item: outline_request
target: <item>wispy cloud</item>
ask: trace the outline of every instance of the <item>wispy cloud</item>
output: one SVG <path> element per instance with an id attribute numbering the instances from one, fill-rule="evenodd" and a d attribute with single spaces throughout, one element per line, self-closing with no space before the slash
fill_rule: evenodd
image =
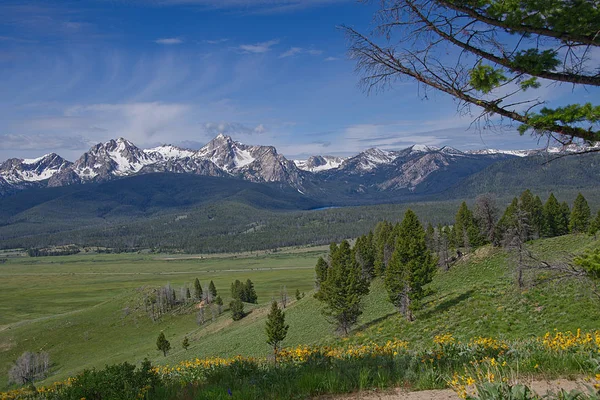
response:
<path id="1" fill-rule="evenodd" d="M 76 117 L 87 120 L 90 125 L 97 126 L 106 131 L 108 135 L 115 137 L 120 136 L 127 137 L 134 141 L 145 142 L 152 138 L 168 134 L 171 129 L 177 128 L 184 115 L 189 111 L 190 107 L 185 104 L 154 102 L 138 102 L 136 103 L 110 104 L 97 104 L 73 106 L 68 108 L 65 112 L 65 116 Z"/>
<path id="2" fill-rule="evenodd" d="M 272 47 L 280 43 L 280 39 L 274 39 L 269 41 L 252 44 L 243 44 L 238 47 L 238 49 L 245 53 L 265 53 L 271 50 L 271 46 Z"/>
<path id="3" fill-rule="evenodd" d="M 155 43 L 165 45 L 175 45 L 183 43 L 183 40 L 180 38 L 162 38 L 155 40 Z"/>
<path id="4" fill-rule="evenodd" d="M 74 150 L 80 150 L 87 149 L 90 145 L 90 141 L 81 136 L 50 135 L 46 134 L 4 134 L 0 136 L 0 150 L 29 150 L 44 151 L 61 149 Z"/>
<path id="5" fill-rule="evenodd" d="M 5 36 L 0 36 L 0 42 L 6 42 L 25 43 L 37 43 L 37 41 L 36 40 L 32 40 L 15 37 Z"/>
<path id="6" fill-rule="evenodd" d="M 301 54 L 318 55 L 322 54 L 322 51 L 317 49 L 307 49 L 300 47 L 291 47 L 291 48 L 284 52 L 285 53 L 280 54 L 279 58 L 285 58 L 290 57 Z"/>
<path id="7" fill-rule="evenodd" d="M 219 38 L 221 39 L 207 40 L 203 40 L 204 43 L 210 44 L 212 45 L 221 44 L 229 41 L 229 39 L 227 38 Z"/>
<path id="8" fill-rule="evenodd" d="M 325 61 L 330 62 L 339 60 L 341 58 L 330 56 L 326 58 L 325 57 Z"/>
<path id="9" fill-rule="evenodd" d="M 194 6 L 213 9 L 237 9 L 241 11 L 256 13 L 263 13 L 267 14 L 292 12 L 308 8 L 343 3 L 349 3 L 355 0 L 255 0 L 154 0 L 150 1 L 146 0 L 133 0 L 140 4 L 159 6 Z"/>
<path id="10" fill-rule="evenodd" d="M 258 124 L 253 128 L 247 125 L 241 123 L 233 122 L 209 122 L 204 124 L 204 129 L 207 135 L 211 136 L 215 136 L 221 133 L 234 136 L 234 140 L 240 136 L 242 136 L 265 133 L 267 130 L 263 124 Z"/>

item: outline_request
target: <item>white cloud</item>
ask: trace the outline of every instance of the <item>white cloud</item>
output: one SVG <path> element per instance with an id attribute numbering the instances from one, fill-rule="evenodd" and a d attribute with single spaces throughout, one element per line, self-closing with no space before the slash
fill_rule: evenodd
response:
<path id="1" fill-rule="evenodd" d="M 208 122 L 204 124 L 204 129 L 206 133 L 209 137 L 213 137 L 221 133 L 232 136 L 234 139 L 238 139 L 242 136 L 249 136 L 253 134 L 261 134 L 267 131 L 263 124 L 258 124 L 256 127 L 252 128 L 247 125 L 241 123 L 233 122 Z"/>
<path id="2" fill-rule="evenodd" d="M 325 57 L 325 61 L 330 62 L 339 60 L 339 58 L 337 57 L 330 56 L 326 58 Z"/>
<path id="3" fill-rule="evenodd" d="M 4 134 L 0 136 L 0 150 L 35 150 L 44 151 L 65 149 L 70 150 L 79 150 L 86 149 L 91 145 L 90 141 L 81 136 L 73 136 L 42 134 Z"/>
<path id="4" fill-rule="evenodd" d="M 214 45 L 224 43 L 230 40 L 227 38 L 222 38 L 220 39 L 208 40 L 203 40 L 203 42 L 209 44 Z"/>
<path id="5" fill-rule="evenodd" d="M 301 54 L 318 55 L 322 54 L 322 50 L 312 49 L 307 49 L 299 47 L 292 47 L 285 52 L 281 54 L 280 54 L 279 58 L 285 58 L 290 57 Z"/>
<path id="6" fill-rule="evenodd" d="M 316 7 L 342 3 L 348 3 L 354 0 L 256 0 L 156 0 L 152 1 L 144 0 L 136 0 L 142 4 L 158 5 L 163 6 L 167 5 L 176 6 L 184 5 L 188 6 L 193 5 L 204 8 L 223 9 L 237 9 L 248 12 L 269 14 L 274 13 L 279 13 L 292 12 L 312 7 Z"/>
<path id="7" fill-rule="evenodd" d="M 265 53 L 271 50 L 271 46 L 272 47 L 276 45 L 281 41 L 278 39 L 274 39 L 269 41 L 252 44 L 243 44 L 238 47 L 242 52 L 247 53 Z"/>
<path id="8" fill-rule="evenodd" d="M 284 58 L 293 56 L 299 54 L 303 51 L 303 49 L 299 47 L 293 47 L 288 50 L 280 55 L 279 58 Z"/>
<path id="9" fill-rule="evenodd" d="M 158 44 L 169 45 L 174 45 L 183 43 L 183 40 L 179 38 L 161 38 L 154 41 Z"/>
<path id="10" fill-rule="evenodd" d="M 179 127 L 185 114 L 189 111 L 190 107 L 185 104 L 150 102 L 144 103 L 102 104 L 83 105 L 70 107 L 65 111 L 65 116 L 77 117 L 84 119 L 91 125 L 105 130 L 105 138 L 110 138 L 123 136 L 135 142 L 143 143 L 152 138 L 168 137 L 173 133 L 173 129 Z"/>

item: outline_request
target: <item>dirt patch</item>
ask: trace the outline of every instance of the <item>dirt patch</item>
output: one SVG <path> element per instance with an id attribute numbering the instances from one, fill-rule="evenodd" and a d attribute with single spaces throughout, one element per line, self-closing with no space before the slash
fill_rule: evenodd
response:
<path id="1" fill-rule="evenodd" d="M 14 347 L 15 347 L 15 345 L 14 341 L 1 341 L 0 344 L 0 352 L 4 352 L 8 351 Z M 2 330 L 1 328 L 0 330 Z"/>
<path id="2" fill-rule="evenodd" d="M 319 400 L 461 400 L 451 389 L 440 390 L 410 391 L 399 388 L 385 391 L 366 391 L 349 395 L 335 396 L 327 396 L 316 398 Z M 562 389 L 569 391 L 576 389 L 586 391 L 585 382 L 581 380 L 575 381 L 564 380 L 544 381 L 536 381 L 524 380 L 520 382 L 526 385 L 540 395 L 544 395 L 550 392 L 556 392 Z"/>

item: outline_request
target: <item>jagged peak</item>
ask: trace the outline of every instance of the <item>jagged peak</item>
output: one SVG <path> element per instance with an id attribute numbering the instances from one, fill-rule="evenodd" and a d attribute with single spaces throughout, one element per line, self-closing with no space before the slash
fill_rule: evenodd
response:
<path id="1" fill-rule="evenodd" d="M 64 160 L 62 157 L 55 153 L 50 153 L 43 155 L 43 156 L 32 159 L 21 159 L 22 164 L 35 164 L 41 161 L 49 159 L 53 159 L 58 158 L 62 160 Z"/>

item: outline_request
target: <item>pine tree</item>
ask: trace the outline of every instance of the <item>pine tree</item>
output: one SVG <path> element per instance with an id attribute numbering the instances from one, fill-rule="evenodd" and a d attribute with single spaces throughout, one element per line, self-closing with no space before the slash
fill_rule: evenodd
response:
<path id="1" fill-rule="evenodd" d="M 353 255 L 357 263 L 361 269 L 364 278 L 370 280 L 374 277 L 375 273 L 374 268 L 375 257 L 373 245 L 373 235 L 371 231 L 368 235 L 364 235 L 359 237 L 356 242 L 354 248 L 352 249 Z"/>
<path id="2" fill-rule="evenodd" d="M 561 207 L 553 193 L 552 192 L 544 205 L 543 214 L 544 223 L 543 228 L 543 236 L 548 237 L 553 237 L 561 235 L 561 226 L 562 212 Z"/>
<path id="3" fill-rule="evenodd" d="M 184 338 L 182 342 L 182 347 L 185 351 L 186 350 L 188 349 L 190 345 L 188 337 L 187 336 L 185 337 Z"/>
<path id="4" fill-rule="evenodd" d="M 278 306 L 276 301 L 273 301 L 271 307 L 270 313 L 268 314 L 265 328 L 267 336 L 267 342 L 273 349 L 275 355 L 277 355 L 281 342 L 286 338 L 289 327 L 290 326 L 285 324 L 285 314 Z"/>
<path id="5" fill-rule="evenodd" d="M 245 300 L 244 286 L 241 282 L 241 281 L 236 279 L 231 285 L 231 297 L 234 299 L 239 299 L 243 301 Z"/>
<path id="6" fill-rule="evenodd" d="M 191 298 L 191 293 L 189 288 L 190 287 L 186 288 L 186 301 L 188 301 L 189 302 Z"/>
<path id="7" fill-rule="evenodd" d="M 211 279 L 209 286 L 209 291 L 213 299 L 217 297 L 217 290 L 213 281 Z"/>
<path id="8" fill-rule="evenodd" d="M 295 296 L 296 300 L 299 301 L 302 297 L 301 298 L 301 293 L 299 289 L 296 289 Z"/>
<path id="9" fill-rule="evenodd" d="M 425 238 L 428 249 L 432 252 L 436 251 L 435 250 L 434 235 L 435 237 L 435 230 L 432 224 L 428 222 L 427 227 L 425 233 Z"/>
<path id="10" fill-rule="evenodd" d="M 199 301 L 202 300 L 202 288 L 200 282 L 198 278 L 196 278 L 194 282 L 194 295 L 195 299 Z"/>
<path id="11" fill-rule="evenodd" d="M 498 209 L 496 205 L 496 199 L 490 194 L 484 194 L 477 197 L 475 202 L 474 217 L 482 235 L 487 242 L 493 243 L 495 239 L 494 235 L 498 217 Z"/>
<path id="12" fill-rule="evenodd" d="M 318 298 L 326 304 L 324 314 L 330 317 L 335 321 L 338 330 L 344 334 L 348 334 L 351 328 L 356 322 L 362 311 L 362 307 L 361 303 L 362 297 L 368 293 L 368 282 L 362 278 L 362 274 L 352 257 L 352 252 L 348 241 L 343 241 L 339 247 L 332 247 L 336 253 L 330 254 L 331 260 L 331 264 L 327 278 L 321 285 L 321 294 Z"/>
<path id="13" fill-rule="evenodd" d="M 388 221 L 378 222 L 376 226 L 373 240 L 374 248 L 374 272 L 376 276 L 383 276 L 388 260 L 388 253 L 390 253 L 389 243 L 392 236 L 393 227 Z"/>
<path id="14" fill-rule="evenodd" d="M 242 319 L 245 315 L 243 302 L 239 299 L 233 299 L 230 304 L 230 308 L 232 315 L 232 319 L 235 321 Z"/>
<path id="15" fill-rule="evenodd" d="M 588 232 L 591 235 L 595 237 L 596 236 L 598 231 L 600 231 L 600 209 L 597 214 L 595 219 L 590 223 L 590 226 Z"/>
<path id="16" fill-rule="evenodd" d="M 167 354 L 171 347 L 170 343 L 166 338 L 164 332 L 161 332 L 158 337 L 156 344 L 158 350 L 162 351 L 165 358 Z"/>
<path id="17" fill-rule="evenodd" d="M 251 280 L 247 278 L 246 284 L 245 282 L 243 293 L 244 291 L 245 298 L 244 300 L 245 302 L 257 304 L 257 295 L 253 284 Z"/>
<path id="18" fill-rule="evenodd" d="M 323 282 L 327 279 L 327 273 L 329 265 L 322 256 L 318 258 L 315 268 L 315 284 L 317 291 L 315 297 L 318 297 L 319 291 Z"/>
<path id="19" fill-rule="evenodd" d="M 494 245 L 498 245 L 502 244 L 505 238 L 506 233 L 514 226 L 515 216 L 519 208 L 519 200 L 515 197 L 512 201 L 510 205 L 506 208 L 504 213 L 496 225 L 495 241 Z"/>
<path id="20" fill-rule="evenodd" d="M 571 232 L 575 233 L 579 233 L 586 232 L 589 228 L 591 216 L 591 211 L 589 206 L 586 200 L 580 192 L 574 202 L 570 217 L 570 222 L 569 227 Z"/>
<path id="21" fill-rule="evenodd" d="M 483 237 L 476 222 L 472 212 L 469 209 L 465 202 L 463 202 L 460 207 L 457 213 L 454 228 L 454 241 L 457 247 L 474 248 L 482 245 L 484 241 Z"/>
<path id="22" fill-rule="evenodd" d="M 543 229 L 544 225 L 544 217 L 543 213 L 544 207 L 540 197 L 536 195 L 534 201 L 534 214 L 531 220 L 532 227 L 537 234 L 538 238 L 542 236 Z"/>
<path id="23" fill-rule="evenodd" d="M 570 213 L 571 215 L 570 209 L 568 204 L 565 200 L 561 205 L 561 210 L 559 228 L 559 235 L 565 235 L 569 233 L 570 219 Z"/>
<path id="24" fill-rule="evenodd" d="M 539 237 L 540 232 L 540 228 L 542 217 L 543 210 L 539 208 L 539 204 L 529 189 L 526 189 L 521 195 L 519 199 L 519 209 L 526 213 L 526 217 L 528 222 L 528 226 L 525 240 L 527 241 Z"/>
<path id="25" fill-rule="evenodd" d="M 221 297 L 219 296 L 218 295 L 215 299 L 215 303 L 217 306 L 219 316 L 222 312 L 223 306 L 223 301 Z"/>
<path id="26" fill-rule="evenodd" d="M 437 262 L 426 245 L 425 238 L 425 232 L 415 213 L 410 209 L 406 212 L 400 227 L 397 245 L 385 275 L 385 284 L 390 300 L 409 321 L 414 320 L 413 310 L 425 294 L 423 286 L 431 281 L 436 270 Z"/>

